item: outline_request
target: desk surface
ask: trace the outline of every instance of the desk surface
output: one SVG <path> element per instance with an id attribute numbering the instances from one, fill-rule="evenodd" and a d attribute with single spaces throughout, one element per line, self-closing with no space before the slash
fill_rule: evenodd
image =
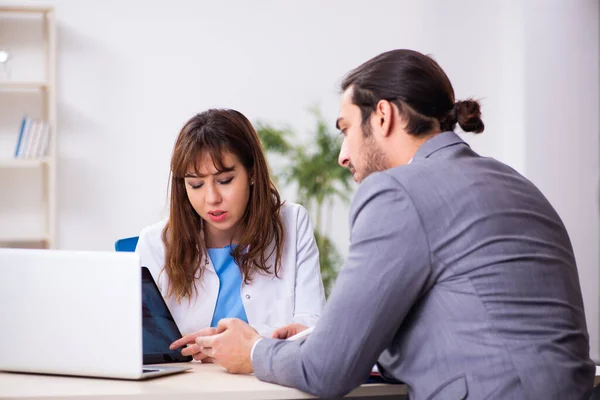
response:
<path id="1" fill-rule="evenodd" d="M 37 398 L 67 399 L 92 397 L 96 400 L 107 399 L 131 399 L 136 397 L 154 399 L 197 399 L 202 398 L 221 399 L 291 399 L 312 398 L 312 396 L 298 390 L 259 381 L 256 377 L 247 375 L 233 375 L 226 372 L 218 365 L 210 364 L 190 363 L 193 369 L 182 373 L 143 381 L 132 381 L 13 373 L 0 372 L 0 398 L 30 399 Z M 406 387 L 402 385 L 369 384 L 361 386 L 350 393 L 347 397 L 378 396 L 386 396 L 406 394 Z"/>
<path id="2" fill-rule="evenodd" d="M 145 381 L 132 381 L 26 374 L 0 372 L 0 398 L 29 399 L 47 398 L 56 399 L 92 398 L 96 400 L 109 399 L 131 399 L 136 397 L 154 399 L 195 399 L 201 398 L 220 399 L 293 399 L 312 398 L 312 396 L 298 390 L 259 381 L 255 376 L 227 374 L 219 365 L 209 364 L 191 363 L 192 370 L 174 375 L 160 377 Z M 369 397 L 398 395 L 407 393 L 405 385 L 393 385 L 372 384 L 361 386 L 350 393 L 348 397 Z M 596 367 L 595 385 L 600 384 L 600 367 Z"/>

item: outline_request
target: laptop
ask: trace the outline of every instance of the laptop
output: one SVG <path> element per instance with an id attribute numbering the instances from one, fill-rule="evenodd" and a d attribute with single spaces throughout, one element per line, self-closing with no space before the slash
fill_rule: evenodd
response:
<path id="1" fill-rule="evenodd" d="M 183 362 L 188 362 L 194 359 L 190 356 L 182 356 L 180 349 L 170 350 L 169 345 L 182 337 L 181 333 L 178 328 L 162 296 L 148 268 L 142 266 L 141 270 L 142 282 L 142 293 L 143 363 L 148 364 Z"/>
<path id="2" fill-rule="evenodd" d="M 143 365 L 143 337 L 156 330 L 150 328 L 144 335 L 142 327 L 142 270 L 137 253 L 19 249 L 0 249 L 0 358 L 0 370 L 6 371 L 139 380 L 182 372 L 192 367 L 180 366 Z M 144 318 L 151 318 L 153 314 L 161 316 L 160 327 L 168 321 L 163 310 L 159 312 L 146 312 Z M 163 357 L 161 361 L 186 361 L 170 354 L 171 359 Z M 170 326 L 170 335 L 180 335 L 179 330 Z"/>

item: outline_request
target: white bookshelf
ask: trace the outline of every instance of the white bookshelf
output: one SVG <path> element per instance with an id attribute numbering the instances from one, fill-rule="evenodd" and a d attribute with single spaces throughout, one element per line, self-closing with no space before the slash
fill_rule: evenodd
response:
<path id="1" fill-rule="evenodd" d="M 47 90 L 49 86 L 47 82 L 4 82 L 0 81 L 0 91 L 5 92 L 35 91 L 39 91 L 42 92 Z"/>
<path id="2" fill-rule="evenodd" d="M 31 6 L 33 7 L 18 5 L 7 5 L 1 6 L 0 4 L 0 12 L 4 13 L 29 14 L 42 14 L 49 13 L 53 11 L 53 7 L 39 7 Z"/>
<path id="3" fill-rule="evenodd" d="M 39 168 L 48 164 L 49 162 L 49 158 L 46 157 L 38 159 L 26 159 L 4 158 L 5 159 L 0 158 L 0 169 L 7 169 L 30 168 Z"/>
<path id="4" fill-rule="evenodd" d="M 17 211 L 2 209 L 3 205 L 0 201 L 0 225 L 4 227 L 0 232 L 0 247 L 21 247 L 56 248 L 56 159 L 57 155 L 56 96 L 55 88 L 56 72 L 56 30 L 54 10 L 52 7 L 35 7 L 0 5 L 0 25 L 10 23 L 13 27 L 23 23 L 23 29 L 40 29 L 41 33 L 39 48 L 43 54 L 40 58 L 42 65 L 19 65 L 20 70 L 35 67 L 42 70 L 42 76 L 34 76 L 30 78 L 16 75 L 14 80 L 0 77 L 0 100 L 10 102 L 11 96 L 29 96 L 33 99 L 32 103 L 39 104 L 39 118 L 49 125 L 49 141 L 47 155 L 41 158 L 15 158 L 8 155 L 9 151 L 4 151 L 0 157 L 0 190 L 20 190 L 31 181 L 19 177 L 23 174 L 38 174 L 40 181 L 34 181 L 40 186 L 31 192 L 40 193 L 39 205 L 42 209 L 35 210 L 36 215 L 40 214 L 39 225 L 26 215 L 21 224 Z M 24 42 L 15 41 L 10 48 L 10 52 L 15 55 L 31 50 L 13 45 Z M 25 113 L 24 109 L 22 115 L 2 115 L 2 121 L 21 119 Z M 3 37 L 0 29 L 0 48 L 8 41 L 10 46 L 10 35 Z M 0 137 L 9 129 L 0 125 Z M 5 180 L 9 181 L 14 187 L 6 187 Z M 5 139 L 5 144 L 10 142 Z"/>
<path id="5" fill-rule="evenodd" d="M 4 236 L 4 235 L 0 236 L 0 243 L 5 244 L 3 245 L 10 244 L 33 243 L 46 243 L 49 239 L 46 235 L 38 233 L 22 233 L 18 234 L 14 234 L 9 236 L 8 235 Z"/>

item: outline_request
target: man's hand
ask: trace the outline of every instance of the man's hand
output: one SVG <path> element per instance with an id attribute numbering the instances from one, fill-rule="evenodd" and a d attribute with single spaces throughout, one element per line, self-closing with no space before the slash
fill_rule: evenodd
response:
<path id="1" fill-rule="evenodd" d="M 210 336 L 203 335 L 196 338 L 196 344 L 204 355 L 213 358 L 216 363 L 224 367 L 228 372 L 236 374 L 249 374 L 253 372 L 251 357 L 251 351 L 254 343 L 261 338 L 257 331 L 241 320 L 233 318 L 227 318 L 219 321 L 216 335 Z"/>
<path id="2" fill-rule="evenodd" d="M 307 326 L 297 323 L 293 323 L 288 325 L 287 325 L 276 330 L 272 333 L 272 338 L 277 339 L 286 339 L 294 335 L 307 329 Z"/>
<path id="3" fill-rule="evenodd" d="M 213 359 L 204 354 L 200 351 L 200 347 L 196 343 L 196 339 L 199 337 L 216 335 L 217 329 L 212 327 L 208 327 L 199 331 L 184 336 L 180 339 L 174 342 L 170 345 L 170 349 L 173 350 L 188 345 L 181 350 L 182 355 L 187 356 L 191 355 L 197 361 L 201 361 L 204 363 L 212 363 Z"/>

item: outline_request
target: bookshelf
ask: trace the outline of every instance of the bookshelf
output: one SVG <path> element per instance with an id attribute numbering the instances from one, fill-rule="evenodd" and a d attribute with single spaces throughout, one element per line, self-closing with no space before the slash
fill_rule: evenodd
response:
<path id="1" fill-rule="evenodd" d="M 4 82 L 0 81 L 0 91 L 5 92 L 33 91 L 40 91 L 40 92 L 48 90 L 48 84 L 44 82 Z"/>
<path id="2" fill-rule="evenodd" d="M 0 190 L 6 195 L 0 196 L 0 247 L 56 248 L 56 167 L 57 161 L 56 128 L 56 25 L 53 7 L 35 7 L 0 5 L 0 49 L 9 48 L 11 73 L 0 77 Z M 24 116 L 30 115 L 47 124 L 47 146 L 43 153 L 15 157 L 15 147 L 20 135 L 19 127 Z M 7 198 L 13 202 L 2 203 Z M 29 209 L 21 204 L 26 202 Z M 19 195 L 26 200 L 21 202 Z"/>
<path id="3" fill-rule="evenodd" d="M 49 158 L 31 159 L 22 159 L 8 158 L 0 159 L 0 168 L 6 169 L 17 168 L 39 168 L 49 163 Z"/>

